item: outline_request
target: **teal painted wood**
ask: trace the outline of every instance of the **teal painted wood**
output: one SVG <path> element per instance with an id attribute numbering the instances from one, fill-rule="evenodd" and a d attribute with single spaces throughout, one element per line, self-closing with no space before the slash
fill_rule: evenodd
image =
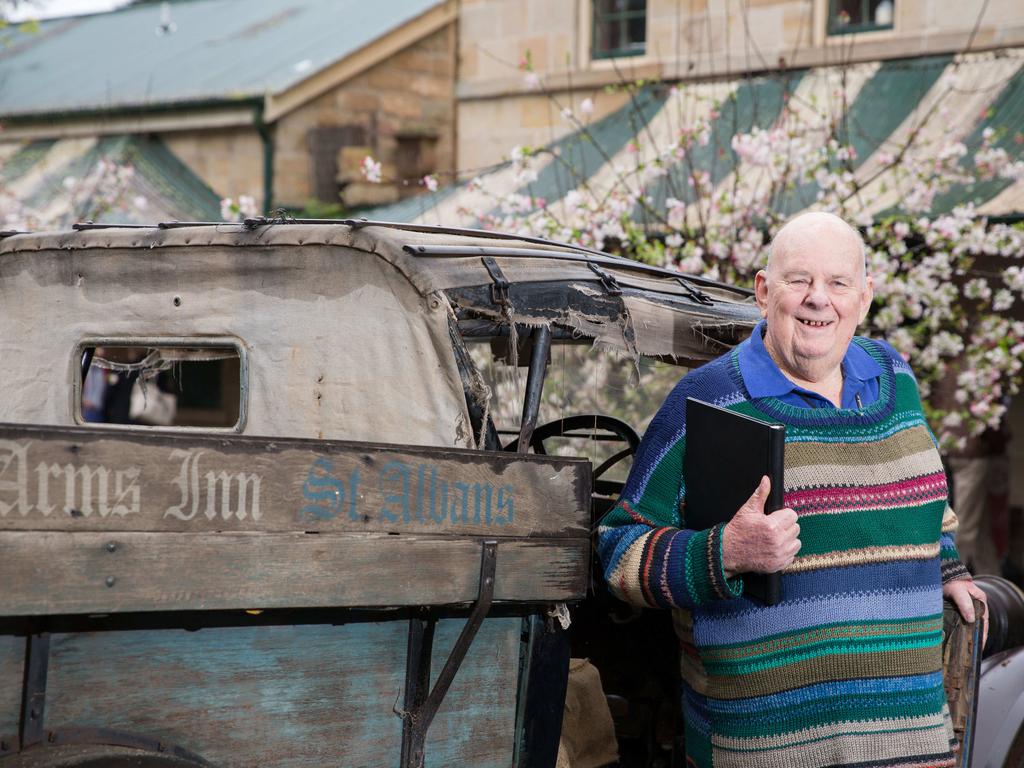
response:
<path id="1" fill-rule="evenodd" d="M 919 105 L 922 99 L 935 84 L 952 60 L 952 54 L 915 59 L 883 62 L 874 75 L 861 88 L 838 129 L 838 140 L 853 147 L 857 155 L 850 164 L 855 171 L 888 140 L 890 136 Z M 778 207 L 787 217 L 816 203 L 819 185 L 811 180 L 788 193 Z"/>
<path id="2" fill-rule="evenodd" d="M 220 768 L 272 765 L 276 768 L 309 768 L 327 765 L 375 768 L 399 763 L 402 724 L 393 709 L 403 704 L 407 621 L 329 625 L 218 628 L 187 632 L 179 630 L 120 631 L 53 635 L 46 716 L 46 728 L 102 727 L 139 733 L 187 748 Z M 510 767 L 513 756 L 521 619 L 516 617 L 485 620 L 427 736 L 427 760 L 432 766 Z M 464 622 L 460 619 L 439 622 L 431 673 L 436 677 Z"/>
<path id="3" fill-rule="evenodd" d="M 26 638 L 0 634 L 0 738 L 7 738 L 17 733 L 19 722 L 20 703 L 23 675 L 23 667 Z"/>
<path id="4" fill-rule="evenodd" d="M 674 165 L 665 176 L 660 177 L 644 190 L 651 199 L 651 206 L 656 210 L 664 210 L 669 196 L 690 203 L 695 201 L 694 191 L 689 182 L 691 170 L 708 172 L 712 186 L 716 185 L 736 168 L 738 157 L 731 147 L 733 135 L 749 132 L 755 127 L 766 129 L 776 122 L 784 104 L 786 96 L 795 90 L 805 72 L 799 71 L 775 76 L 746 79 L 738 84 L 732 96 L 719 105 L 717 118 L 712 121 L 710 141 L 704 146 L 696 145 L 688 151 L 687 158 Z M 632 215 L 639 221 L 646 221 L 647 215 L 643 208 L 637 207 Z M 644 141 L 644 136 L 639 133 L 639 140 Z"/>

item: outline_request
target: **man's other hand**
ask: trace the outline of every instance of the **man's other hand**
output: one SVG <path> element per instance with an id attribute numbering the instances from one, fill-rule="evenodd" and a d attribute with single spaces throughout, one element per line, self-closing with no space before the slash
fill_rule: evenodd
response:
<path id="1" fill-rule="evenodd" d="M 965 622 L 973 623 L 975 619 L 975 614 L 972 597 L 977 599 L 984 605 L 982 635 L 983 639 L 982 644 L 983 649 L 987 639 L 988 629 L 987 594 L 968 577 L 948 582 L 943 585 L 943 596 L 954 603 Z"/>
<path id="2" fill-rule="evenodd" d="M 794 510 L 787 508 L 780 509 L 768 514 L 764 514 L 764 504 L 769 495 L 771 486 L 769 478 L 764 476 L 753 494 L 724 527 L 722 545 L 724 570 L 728 577 L 747 572 L 762 573 L 773 573 L 781 570 L 791 564 L 800 548 L 798 518 Z"/>

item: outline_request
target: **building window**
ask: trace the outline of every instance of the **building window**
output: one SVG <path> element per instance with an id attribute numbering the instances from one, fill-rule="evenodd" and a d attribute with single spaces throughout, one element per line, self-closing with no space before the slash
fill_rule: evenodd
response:
<path id="1" fill-rule="evenodd" d="M 829 0 L 828 35 L 838 35 L 892 29 L 894 17 L 894 0 Z"/>
<path id="2" fill-rule="evenodd" d="M 597 59 L 640 55 L 645 52 L 646 32 L 646 0 L 593 0 L 593 19 L 592 58 Z"/>

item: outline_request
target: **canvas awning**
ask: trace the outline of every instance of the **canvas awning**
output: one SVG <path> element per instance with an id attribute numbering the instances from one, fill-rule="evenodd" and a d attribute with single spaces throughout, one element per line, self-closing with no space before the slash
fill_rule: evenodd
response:
<path id="1" fill-rule="evenodd" d="M 23 207 L 21 211 L 3 211 L 8 220 L 1 228 L 35 226 L 67 227 L 76 221 L 105 218 L 127 223 L 140 223 L 158 220 L 208 221 L 220 220 L 220 198 L 158 139 L 135 136 L 110 136 L 0 144 L 0 186 Z M 130 167 L 130 174 L 117 176 L 119 168 Z"/>
<path id="2" fill-rule="evenodd" d="M 986 127 L 996 130 L 991 144 L 1018 160 L 1024 156 L 1024 48 L 981 53 L 937 56 L 790 71 L 741 79 L 643 88 L 627 106 L 549 145 L 535 160 L 536 180 L 520 184 L 511 162 L 484 175 L 477 184 L 466 178 L 449 187 L 371 212 L 373 218 L 452 226 L 478 226 L 496 207 L 498 198 L 513 193 L 544 199 L 548 206 L 557 206 L 569 191 L 584 184 L 597 195 L 619 183 L 637 184 L 658 208 L 669 196 L 689 202 L 688 170 L 677 164 L 664 176 L 644 180 L 642 175 L 617 172 L 651 160 L 683 130 L 710 117 L 709 143 L 693 148 L 687 162 L 707 173 L 717 192 L 730 192 L 738 177 L 743 184 L 758 183 L 759 168 L 743 168 L 731 145 L 733 135 L 778 126 L 787 102 L 805 126 L 820 126 L 803 137 L 813 146 L 827 141 L 827 126 L 835 120 L 837 134 L 856 150 L 852 166 L 862 188 L 860 210 L 874 216 L 900 210 L 905 182 L 884 170 L 886 155 L 897 154 L 912 136 L 914 151 L 924 157 L 953 141 L 962 141 L 968 150 L 961 163 L 972 163 Z M 930 213 L 943 213 L 970 201 L 981 215 L 1010 216 L 1024 213 L 1024 180 L 997 178 L 981 184 L 955 186 L 935 199 Z M 771 206 L 787 215 L 815 204 L 819 187 L 811 181 L 779 195 Z"/>

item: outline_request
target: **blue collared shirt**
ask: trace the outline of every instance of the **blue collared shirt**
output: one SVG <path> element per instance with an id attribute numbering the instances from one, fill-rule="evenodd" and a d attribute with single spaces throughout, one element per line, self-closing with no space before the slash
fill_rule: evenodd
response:
<path id="1" fill-rule="evenodd" d="M 755 328 L 749 339 L 738 348 L 738 363 L 744 383 L 752 398 L 773 396 L 790 405 L 807 408 L 834 408 L 833 404 L 826 398 L 819 394 L 803 388 L 789 380 L 770 356 L 763 341 L 766 324 L 763 319 Z M 878 399 L 882 369 L 870 354 L 857 344 L 851 342 L 841 364 L 844 377 L 841 406 L 853 409 L 869 406 Z"/>

